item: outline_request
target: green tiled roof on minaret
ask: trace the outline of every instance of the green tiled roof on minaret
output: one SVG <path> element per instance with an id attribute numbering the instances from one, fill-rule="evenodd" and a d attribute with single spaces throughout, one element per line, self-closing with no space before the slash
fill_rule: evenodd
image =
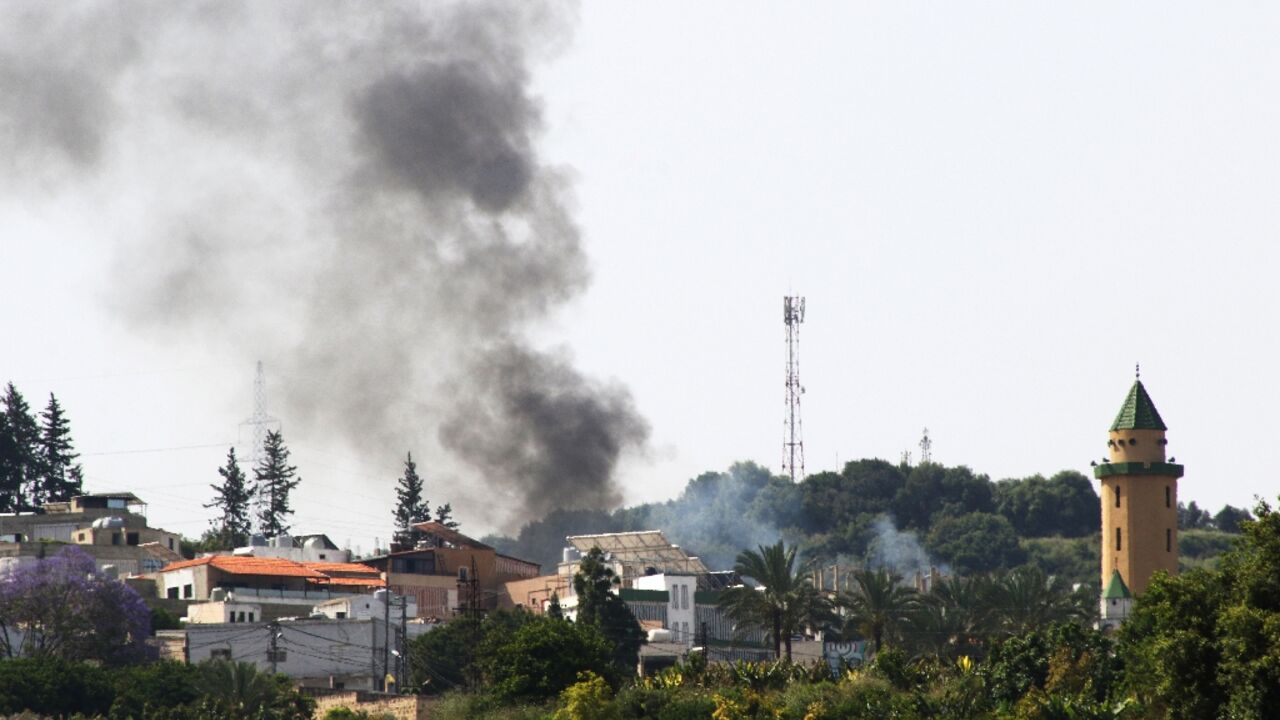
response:
<path id="1" fill-rule="evenodd" d="M 1135 380 L 1111 428 L 1112 431 L 1121 430 L 1145 429 L 1152 430 L 1167 430 L 1151 399 L 1140 380 Z"/>
<path id="2" fill-rule="evenodd" d="M 1127 599 L 1132 597 L 1118 570 L 1114 570 L 1109 583 L 1103 594 L 1103 599 Z"/>

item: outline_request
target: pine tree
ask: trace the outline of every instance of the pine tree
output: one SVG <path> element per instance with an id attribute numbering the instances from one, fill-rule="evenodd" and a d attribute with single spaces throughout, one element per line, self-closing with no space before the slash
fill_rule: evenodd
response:
<path id="1" fill-rule="evenodd" d="M 259 528 L 268 538 L 284 534 L 289 530 L 288 517 L 294 513 L 289 504 L 289 494 L 300 482 L 301 478 L 296 476 L 296 466 L 288 465 L 289 451 L 282 441 L 282 434 L 278 431 L 270 431 L 266 436 L 263 449 L 263 456 L 255 469 L 255 493 L 261 502 L 258 512 Z"/>
<path id="2" fill-rule="evenodd" d="M 10 425 L 7 413 L 0 411 L 0 513 L 12 513 L 18 510 L 21 504 L 22 479 L 20 458 L 18 450 L 18 443 Z"/>
<path id="3" fill-rule="evenodd" d="M 48 405 L 41 415 L 40 440 L 38 451 L 40 501 L 45 502 L 67 502 L 82 492 L 81 468 L 74 462 L 79 454 L 74 451 L 70 435 L 69 422 L 55 396 L 51 393 Z"/>
<path id="4" fill-rule="evenodd" d="M 205 508 L 217 508 L 220 514 L 210 522 L 213 527 L 212 537 L 224 550 L 247 545 L 252 528 L 252 521 L 250 505 L 252 494 L 244 473 L 239 466 L 234 447 L 228 450 L 226 464 L 218 469 L 218 473 L 223 479 L 221 484 L 209 486 L 216 492 L 213 502 L 204 505 Z"/>
<path id="5" fill-rule="evenodd" d="M 430 520 L 430 503 L 423 498 L 423 482 L 416 470 L 416 465 L 412 460 L 411 453 L 407 453 L 403 474 L 399 480 L 396 492 L 397 504 L 393 512 L 396 530 L 394 536 L 397 542 L 412 545 L 421 537 L 421 533 L 413 528 L 413 525 Z"/>
<path id="6" fill-rule="evenodd" d="M 41 506 L 40 477 L 40 461 L 38 449 L 40 445 L 40 430 L 35 417 L 31 414 L 29 405 L 11 381 L 6 387 L 3 402 L 8 429 L 8 448 L 9 458 L 6 463 L 9 476 L 5 487 L 13 486 L 14 492 L 9 498 L 15 511 L 35 510 Z"/>
<path id="7" fill-rule="evenodd" d="M 451 504 L 447 502 L 445 504 L 437 507 L 436 512 L 435 522 L 442 524 L 451 529 L 458 529 L 459 523 L 452 519 L 452 511 Z"/>

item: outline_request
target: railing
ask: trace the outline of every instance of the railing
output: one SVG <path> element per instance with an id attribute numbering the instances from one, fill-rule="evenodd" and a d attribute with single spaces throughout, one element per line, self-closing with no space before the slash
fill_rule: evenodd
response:
<path id="1" fill-rule="evenodd" d="M 260 588 L 223 588 L 226 592 L 228 601 L 253 599 L 258 601 L 285 600 L 297 600 L 314 601 L 338 598 L 359 597 L 366 593 L 334 592 L 330 590 L 319 589 L 311 591 L 305 590 L 280 590 Z"/>

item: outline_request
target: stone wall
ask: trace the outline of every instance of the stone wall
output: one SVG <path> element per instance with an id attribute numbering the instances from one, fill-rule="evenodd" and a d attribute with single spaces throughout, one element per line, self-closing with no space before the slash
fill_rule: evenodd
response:
<path id="1" fill-rule="evenodd" d="M 316 702 L 315 719 L 321 720 L 329 710 L 340 707 L 367 713 L 372 716 L 389 715 L 399 720 L 427 720 L 430 715 L 430 699 L 422 696 L 389 694 L 358 691 L 343 691 L 311 690 L 303 688 L 302 691 L 312 696 Z"/>

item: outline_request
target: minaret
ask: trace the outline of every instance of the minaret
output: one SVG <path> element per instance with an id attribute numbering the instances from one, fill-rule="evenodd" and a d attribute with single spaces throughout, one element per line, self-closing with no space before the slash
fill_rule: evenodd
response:
<path id="1" fill-rule="evenodd" d="M 1183 475 L 1183 467 L 1166 461 L 1166 428 L 1138 375 L 1109 431 L 1107 461 L 1094 468 L 1094 475 L 1101 483 L 1102 535 L 1101 560 L 1103 624 L 1115 624 L 1127 614 L 1130 594 L 1142 594 L 1153 573 L 1160 569 L 1176 575 L 1178 567 L 1177 510 L 1177 479 Z"/>

